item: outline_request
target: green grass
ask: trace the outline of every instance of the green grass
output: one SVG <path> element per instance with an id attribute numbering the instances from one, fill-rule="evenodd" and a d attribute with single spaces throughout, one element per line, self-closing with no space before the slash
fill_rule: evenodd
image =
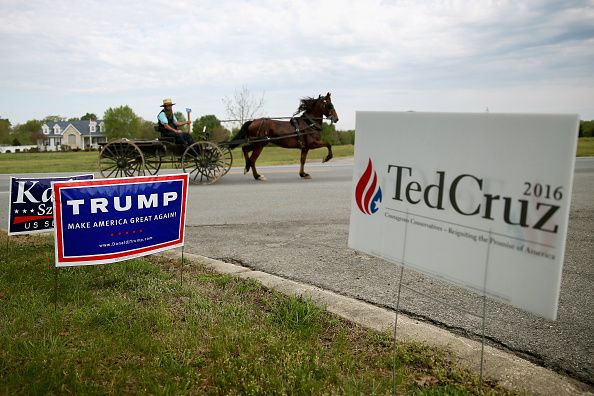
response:
<path id="1" fill-rule="evenodd" d="M 68 172 L 93 172 L 98 171 L 99 151 L 89 152 L 54 152 L 32 153 L 9 153 L 0 155 L 0 174 L 27 173 Z M 258 161 L 258 165 L 274 165 L 299 163 L 300 151 L 293 149 L 287 149 L 271 146 L 265 148 Z M 346 157 L 353 156 L 353 145 L 333 146 L 334 157 Z M 308 162 L 320 161 L 327 153 L 327 149 L 323 148 L 309 151 Z M 243 155 L 240 148 L 232 150 L 234 166 L 244 167 Z M 172 168 L 172 164 L 164 164 L 163 168 Z"/>
<path id="2" fill-rule="evenodd" d="M 309 300 L 284 296 L 266 289 L 256 283 L 186 265 L 183 284 L 179 280 L 179 261 L 158 256 L 105 266 L 56 269 L 52 267 L 53 243 L 51 236 L 30 236 L 12 237 L 6 254 L 6 236 L 5 232 L 0 237 L 0 394 L 280 394 L 303 395 L 318 394 L 379 395 L 392 393 L 392 366 L 396 362 L 399 394 L 437 395 L 472 394 L 477 390 L 478 377 L 458 367 L 448 352 L 417 343 L 399 342 L 394 356 L 391 337 L 364 329 L 336 318 Z M 485 386 L 485 394 L 507 394 L 489 381 Z M 54 312 L 54 284 L 57 272 L 59 289 L 57 308 Z"/>
<path id="3" fill-rule="evenodd" d="M 583 138 L 579 138 L 579 140 L 577 150 L 577 157 L 590 156 L 594 156 L 594 137 L 581 137 Z"/>
<path id="4" fill-rule="evenodd" d="M 97 172 L 97 164 L 99 156 L 99 152 L 52 152 L 50 153 L 13 153 L 0 155 L 0 174 L 33 173 L 62 172 Z M 273 146 L 268 146 L 263 151 L 258 161 L 258 165 L 269 165 L 298 164 L 300 159 L 300 151 L 293 149 L 285 149 Z M 577 156 L 594 156 L 594 138 L 588 137 L 578 139 Z M 334 158 L 354 156 L 354 145 L 345 145 L 343 146 L 333 146 Z M 312 150 L 308 153 L 307 162 L 320 162 L 326 155 L 328 151 L 324 148 Z M 232 150 L 233 160 L 233 166 L 244 167 L 243 155 L 240 147 Z M 165 164 L 162 168 L 172 168 L 171 164 Z"/>
<path id="5" fill-rule="evenodd" d="M 97 171 L 97 167 L 99 152 L 44 152 L 42 153 L 9 153 L 0 155 L 0 173 L 42 173 L 65 172 L 75 172 L 79 171 L 90 172 Z"/>

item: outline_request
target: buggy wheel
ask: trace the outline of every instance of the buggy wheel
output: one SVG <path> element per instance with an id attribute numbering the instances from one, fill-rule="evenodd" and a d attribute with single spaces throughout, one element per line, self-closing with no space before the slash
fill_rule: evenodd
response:
<path id="1" fill-rule="evenodd" d="M 145 168 L 144 155 L 138 146 L 132 142 L 125 139 L 120 139 L 106 144 L 102 149 L 99 156 L 98 166 L 101 174 L 104 178 L 113 178 L 139 176 L 145 175 Z"/>
<path id="2" fill-rule="evenodd" d="M 190 174 L 189 179 L 190 183 L 195 184 L 211 184 L 217 181 L 224 173 L 223 154 L 218 145 L 210 142 L 202 141 L 193 144 L 187 148 L 182 156 L 181 163 L 184 172 Z"/>
<path id="3" fill-rule="evenodd" d="M 148 174 L 152 175 L 156 175 L 161 168 L 163 153 L 161 149 L 157 149 L 153 151 L 145 151 L 144 154 L 145 169 Z"/>
<path id="4" fill-rule="evenodd" d="M 228 146 L 219 146 L 219 147 L 223 154 L 223 159 L 222 157 L 224 167 L 224 171 L 223 175 L 227 174 L 231 167 L 232 166 L 233 158 L 231 150 Z"/>

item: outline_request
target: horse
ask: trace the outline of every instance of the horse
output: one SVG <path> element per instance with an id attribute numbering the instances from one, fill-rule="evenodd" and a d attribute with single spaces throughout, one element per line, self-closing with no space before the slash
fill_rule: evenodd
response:
<path id="1" fill-rule="evenodd" d="M 331 95 L 329 91 L 325 96 L 319 95 L 318 98 L 307 97 L 300 99 L 300 104 L 294 115 L 302 113 L 299 117 L 294 117 L 289 121 L 283 121 L 266 118 L 260 118 L 245 122 L 231 141 L 237 141 L 243 139 L 247 139 L 247 144 L 243 145 L 242 149 L 245 160 L 244 174 L 252 170 L 254 179 L 262 181 L 267 179 L 258 173 L 256 167 L 256 162 L 264 147 L 270 143 L 285 148 L 296 148 L 301 150 L 299 176 L 304 179 L 308 179 L 312 177 L 303 170 L 309 150 L 323 147 L 327 147 L 328 153 L 322 162 L 326 162 L 333 158 L 331 144 L 321 139 L 321 135 L 323 116 L 328 118 L 335 124 L 339 119 L 336 111 L 331 101 Z M 228 148 L 235 148 L 242 143 L 231 143 Z M 250 139 L 255 140 L 250 143 Z"/>

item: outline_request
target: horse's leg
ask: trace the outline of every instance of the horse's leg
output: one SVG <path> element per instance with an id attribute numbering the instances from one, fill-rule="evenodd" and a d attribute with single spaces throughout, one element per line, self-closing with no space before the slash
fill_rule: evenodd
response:
<path id="1" fill-rule="evenodd" d="M 328 150 L 328 154 L 327 155 L 322 162 L 323 163 L 324 163 L 332 159 L 333 158 L 332 147 L 330 143 L 326 142 L 324 142 Z"/>
<path id="2" fill-rule="evenodd" d="M 307 179 L 311 179 L 311 176 L 304 171 L 304 167 L 309 149 L 306 147 L 301 149 L 300 164 L 300 169 L 299 174 L 302 178 Z"/>
<path id="3" fill-rule="evenodd" d="M 257 159 L 261 153 L 265 145 L 266 144 L 260 144 L 256 145 L 253 146 L 255 146 L 253 150 L 252 154 L 250 157 L 250 163 L 252 170 L 254 179 L 261 181 L 265 181 L 266 179 L 265 177 L 261 175 L 257 172 L 255 164 Z"/>
<path id="4" fill-rule="evenodd" d="M 253 148 L 252 145 L 246 145 L 242 147 L 242 149 L 245 161 L 244 176 L 250 169 L 250 163 L 249 152 L 254 149 Z"/>

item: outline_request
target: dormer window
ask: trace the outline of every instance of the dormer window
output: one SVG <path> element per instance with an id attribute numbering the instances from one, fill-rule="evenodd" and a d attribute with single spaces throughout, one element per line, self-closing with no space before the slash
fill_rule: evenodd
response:
<path id="1" fill-rule="evenodd" d="M 95 133 L 96 131 L 96 125 L 97 125 L 96 121 L 91 120 L 89 123 L 89 127 L 90 133 Z"/>
<path id="2" fill-rule="evenodd" d="M 99 125 L 99 127 L 100 133 L 104 133 L 104 122 L 102 121 Z"/>
<path id="3" fill-rule="evenodd" d="M 59 125 L 57 124 L 55 124 L 53 128 L 54 132 L 54 134 L 61 134 L 61 129 Z"/>
<path id="4" fill-rule="evenodd" d="M 48 125 L 46 124 L 45 123 L 42 127 L 42 133 L 46 135 L 48 135 L 50 133 L 50 129 Z"/>

